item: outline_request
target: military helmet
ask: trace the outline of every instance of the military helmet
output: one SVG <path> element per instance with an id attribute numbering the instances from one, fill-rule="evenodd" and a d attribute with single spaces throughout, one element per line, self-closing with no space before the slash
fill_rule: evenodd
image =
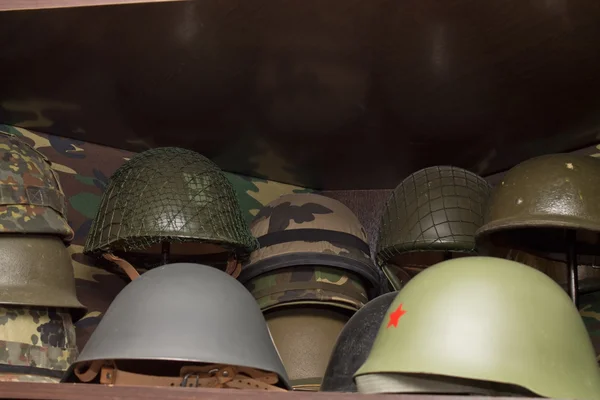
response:
<path id="1" fill-rule="evenodd" d="M 352 313 L 340 308 L 321 306 L 296 305 L 271 309 L 264 314 L 274 341 L 290 379 L 290 383 L 294 390 L 311 391 L 318 391 L 320 387 L 328 362 L 337 338 L 350 317 Z"/>
<path id="2" fill-rule="evenodd" d="M 490 245 L 533 251 L 559 259 L 565 258 L 552 255 L 566 252 L 565 229 L 577 230 L 577 252 L 581 254 L 600 255 L 600 204 L 597 200 L 600 189 L 600 160 L 591 157 L 571 154 L 552 154 L 531 159 L 521 163 L 509 170 L 492 193 L 484 224 L 476 233 L 476 238 L 479 245 L 486 247 Z"/>
<path id="3" fill-rule="evenodd" d="M 197 264 L 178 263 L 158 267 L 143 274 L 125 287 L 117 296 L 110 306 L 75 363 L 65 376 L 65 380 L 70 381 L 88 372 L 84 369 L 98 361 L 112 363 L 128 372 L 117 371 L 114 384 L 119 384 L 118 374 L 127 379 L 127 373 L 147 370 L 163 361 L 178 365 L 177 371 L 202 363 L 217 364 L 257 370 L 271 374 L 280 385 L 288 387 L 288 379 L 260 309 L 249 292 L 236 279 L 214 268 Z M 143 381 L 145 375 L 137 373 L 136 377 Z M 149 371 L 150 375 L 157 375 L 157 371 Z M 183 376 L 176 378 L 183 383 Z"/>
<path id="4" fill-rule="evenodd" d="M 70 255 L 62 240 L 58 236 L 40 235 L 22 235 L 2 234 L 0 238 L 0 304 L 4 305 L 50 307 L 69 309 L 76 321 L 86 312 L 84 306 L 78 301 L 76 294 L 74 273 Z"/>
<path id="5" fill-rule="evenodd" d="M 248 262 L 243 268 L 239 279 L 244 283 L 259 275 L 279 269 L 301 265 L 327 266 L 347 270 L 363 279 L 370 292 L 379 292 L 379 276 L 372 260 L 365 230 L 354 213 L 339 201 L 324 196 L 313 194 L 291 194 L 282 196 L 261 209 L 252 222 L 250 228 L 252 233 L 258 240 L 261 247 L 252 253 Z"/>
<path id="6" fill-rule="evenodd" d="M 356 386 L 353 380 L 353 375 L 366 360 L 383 318 L 392 302 L 396 296 L 398 292 L 391 292 L 378 297 L 372 300 L 350 318 L 338 337 L 325 372 L 320 391 L 329 392 L 357 392 Z"/>
<path id="7" fill-rule="evenodd" d="M 58 383 L 65 372 L 76 358 L 78 354 L 75 337 L 75 330 L 70 314 L 64 309 L 55 309 L 43 307 L 32 307 L 8 305 L 2 305 L 0 309 L 0 382 L 13 381 L 44 382 L 51 382 Z"/>
<path id="8" fill-rule="evenodd" d="M 484 391 L 516 393 L 530 392 L 540 396 L 556 398 L 600 399 L 600 378 L 593 348 L 583 322 L 572 302 L 562 288 L 546 275 L 534 269 L 513 261 L 488 257 L 468 257 L 443 262 L 425 270 L 410 281 L 397 295 L 386 314 L 367 360 L 355 374 L 355 380 L 360 392 L 423 392 L 480 393 Z"/>
<path id="9" fill-rule="evenodd" d="M 65 198 L 58 177 L 52 169 L 50 161 L 43 155 L 16 136 L 0 131 L 0 232 L 11 233 L 53 234 L 70 241 L 73 237 L 73 231 L 67 223 Z"/>
<path id="10" fill-rule="evenodd" d="M 102 198 L 99 209 L 91 227 L 84 249 L 86 253 L 124 252 L 145 250 L 162 242 L 199 242 L 218 246 L 217 252 L 229 252 L 244 257 L 257 246 L 243 218 L 237 198 L 233 188 L 222 171 L 212 162 L 200 154 L 186 149 L 168 147 L 148 150 L 135 156 L 116 171 L 111 178 Z"/>
<path id="11" fill-rule="evenodd" d="M 302 304 L 309 305 L 328 305 L 355 311 L 364 306 L 368 300 L 367 292 L 361 280 L 356 274 L 346 271 L 329 267 L 309 266 L 298 266 L 269 272 L 258 276 L 248 281 L 245 285 L 253 295 L 263 312 L 276 308 Z"/>
<path id="12" fill-rule="evenodd" d="M 475 174 L 460 168 L 448 166 L 437 166 L 423 169 L 410 175 L 397 186 L 388 200 L 382 214 L 377 245 L 377 258 L 380 263 L 385 263 L 399 254 L 410 252 L 435 251 L 464 252 L 469 253 L 475 252 L 474 232 L 483 224 L 485 206 L 489 196 L 490 186 L 487 181 Z"/>

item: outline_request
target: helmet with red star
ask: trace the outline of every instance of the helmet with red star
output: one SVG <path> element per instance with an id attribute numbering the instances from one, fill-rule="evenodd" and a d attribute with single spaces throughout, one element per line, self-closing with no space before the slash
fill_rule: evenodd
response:
<path id="1" fill-rule="evenodd" d="M 410 281 L 399 293 L 385 315 L 368 358 L 354 376 L 358 389 L 361 393 L 439 393 L 493 395 L 536 395 L 555 398 L 600 399 L 600 380 L 593 347 L 581 317 L 564 290 L 549 277 L 533 268 L 510 260 L 488 257 L 469 257 L 442 262 L 425 270 Z"/>

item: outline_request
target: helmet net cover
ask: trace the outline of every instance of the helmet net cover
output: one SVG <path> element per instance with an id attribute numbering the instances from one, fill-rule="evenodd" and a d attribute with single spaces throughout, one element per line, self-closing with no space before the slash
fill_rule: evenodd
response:
<path id="1" fill-rule="evenodd" d="M 199 242 L 217 244 L 244 256 L 256 247 L 256 241 L 251 235 L 241 213 L 236 195 L 233 188 L 221 170 L 210 160 L 194 151 L 178 148 L 157 148 L 138 154 L 116 171 L 112 177 L 102 199 L 99 210 L 90 230 L 85 247 L 87 253 L 143 250 L 162 242 Z"/>
<path id="2" fill-rule="evenodd" d="M 377 247 L 377 258 L 379 263 L 383 264 L 402 254 L 413 252 L 441 251 L 471 253 L 475 252 L 474 232 L 483 224 L 485 207 L 492 188 L 485 179 L 464 169 L 450 166 L 436 166 L 423 169 L 411 175 L 396 187 L 385 206 L 382 216 Z"/>

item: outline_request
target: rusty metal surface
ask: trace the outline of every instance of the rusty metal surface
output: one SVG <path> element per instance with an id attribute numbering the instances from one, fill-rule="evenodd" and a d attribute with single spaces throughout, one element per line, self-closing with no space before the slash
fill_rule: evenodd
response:
<path id="1" fill-rule="evenodd" d="M 531 156 L 574 149 L 598 142 L 600 74 L 596 71 L 600 60 L 600 3 L 592 0 L 547 0 L 488 2 L 469 0 L 438 1 L 430 0 L 279 0 L 205 0 L 199 1 L 5 12 L 0 14 L 0 122 L 136 151 L 156 146 L 175 145 L 196 149 L 228 170 L 306 186 L 331 189 L 392 188 L 411 172 L 430 165 L 451 164 L 485 175 L 499 172 Z"/>

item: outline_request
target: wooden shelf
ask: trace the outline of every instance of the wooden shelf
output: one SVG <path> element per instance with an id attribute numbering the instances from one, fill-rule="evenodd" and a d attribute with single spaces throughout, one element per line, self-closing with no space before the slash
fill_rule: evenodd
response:
<path id="1" fill-rule="evenodd" d="M 116 400 L 121 399 L 144 400 L 189 400 L 193 399 L 216 400 L 323 400 L 327 399 L 340 400 L 474 400 L 493 399 L 488 397 L 470 396 L 434 396 L 412 395 L 365 395 L 349 393 L 324 393 L 296 392 L 280 393 L 257 391 L 208 389 L 145 387 L 122 387 L 82 384 L 51 384 L 29 383 L 0 383 L 0 399 L 54 400 L 76 400 L 80 399 L 91 400 Z M 494 400 L 510 400 L 507 398 L 493 397 Z M 524 400 L 534 400 L 526 398 L 520 398 Z"/>
<path id="2" fill-rule="evenodd" d="M 140 3 L 167 2 L 172 1 L 187 1 L 185 0 L 0 0 L 0 11 L 33 10 L 63 8 L 83 7 L 107 5 L 118 5 Z"/>

